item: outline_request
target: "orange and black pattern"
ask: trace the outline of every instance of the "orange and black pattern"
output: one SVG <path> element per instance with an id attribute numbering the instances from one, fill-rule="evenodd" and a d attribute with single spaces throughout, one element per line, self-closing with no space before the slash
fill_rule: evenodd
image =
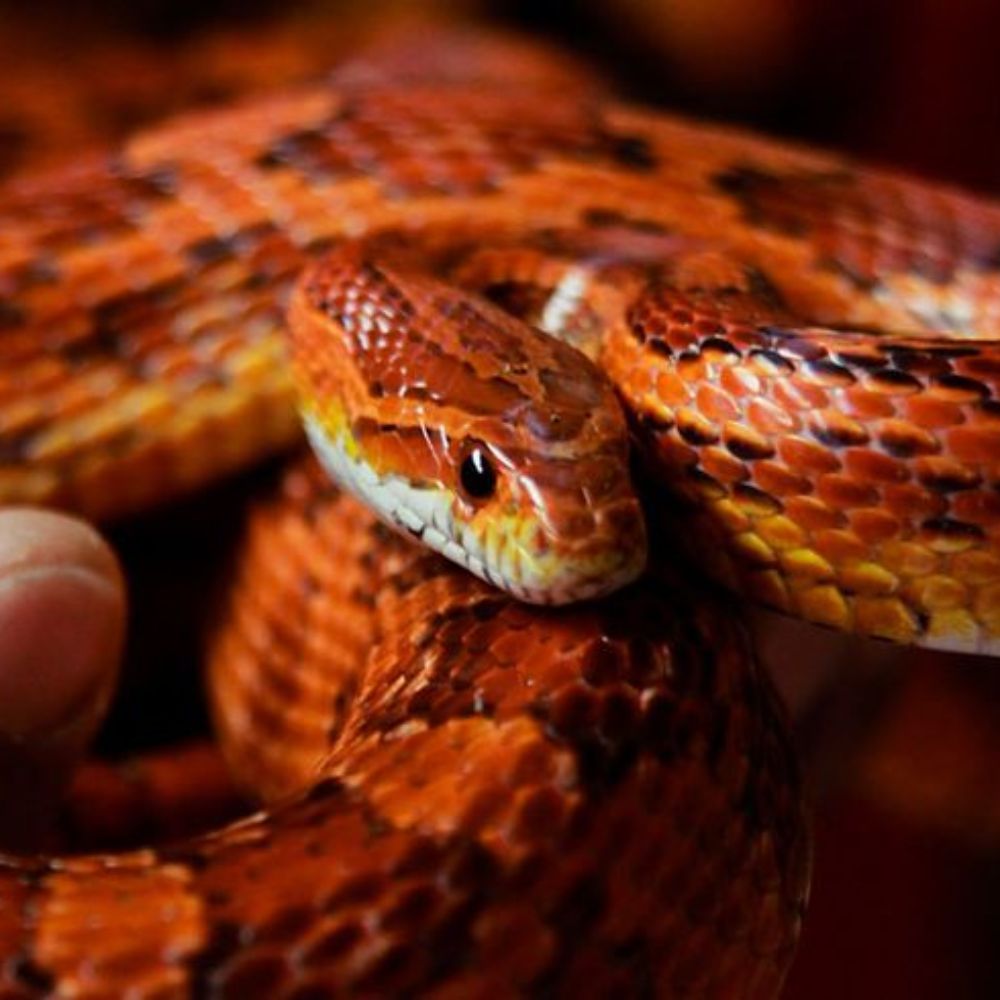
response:
<path id="1" fill-rule="evenodd" d="M 809 866 L 795 767 L 770 690 L 756 673 L 742 633 L 713 602 L 667 581 L 632 590 L 599 610 L 544 611 L 525 607 L 392 536 L 327 483 L 311 462 L 292 468 L 277 495 L 254 512 L 230 607 L 211 656 L 221 727 L 242 770 L 279 800 L 270 810 L 188 844 L 106 857 L 0 863 L 2 995 L 285 997 L 356 995 L 503 996 L 516 994 L 774 996 L 783 978 L 797 935 Z M 353 628 L 353 642 L 337 643 L 340 627 Z"/>
<path id="2" fill-rule="evenodd" d="M 401 237 L 448 249 L 456 239 L 496 241 L 497 257 L 453 261 L 457 276 L 523 314 L 539 313 L 575 267 L 587 276 L 586 293 L 560 311 L 574 341 L 596 357 L 624 399 L 644 460 L 669 489 L 650 509 L 689 501 L 725 580 L 806 617 L 885 636 L 986 646 L 995 641 L 1000 593 L 996 313 L 1000 295 L 1000 207 L 825 156 L 633 109 L 556 83 L 522 88 L 445 66 L 444 80 L 400 85 L 357 68 L 325 83 L 151 128 L 107 154 L 11 182 L 0 194 L 0 502 L 46 502 L 109 518 L 192 490 L 298 440 L 280 334 L 290 288 L 306 261 L 351 238 Z M 382 533 L 308 466 L 298 466 L 253 518 L 230 604 L 210 654 L 215 712 L 234 771 L 275 805 L 202 841 L 114 856 L 0 861 L 0 993 L 6 996 L 260 996 L 580 994 L 774 996 L 788 966 L 802 910 L 807 868 L 799 790 L 780 720 L 727 608 L 658 572 L 607 604 L 555 613 L 526 609 Z"/>

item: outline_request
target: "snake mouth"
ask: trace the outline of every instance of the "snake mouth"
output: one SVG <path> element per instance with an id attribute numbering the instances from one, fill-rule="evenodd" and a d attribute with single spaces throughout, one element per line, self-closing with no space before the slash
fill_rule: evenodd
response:
<path id="1" fill-rule="evenodd" d="M 339 434 L 315 416 L 304 414 L 305 431 L 322 466 L 331 477 L 373 510 L 387 524 L 470 571 L 480 579 L 529 604 L 560 605 L 598 598 L 630 583 L 642 573 L 646 562 L 646 533 L 641 507 L 635 497 L 622 497 L 596 511 L 588 531 L 572 538 L 553 536 L 537 518 L 522 510 L 474 518 L 463 517 L 454 493 L 441 487 L 417 486 L 398 473 L 376 471 L 356 446 Z"/>
<path id="2" fill-rule="evenodd" d="M 418 532 L 409 526 L 410 533 L 418 534 L 422 543 L 444 555 L 481 579 L 523 602 L 536 605 L 559 606 L 600 598 L 636 580 L 645 570 L 647 555 L 644 523 L 640 514 L 618 519 L 629 528 L 619 534 L 604 536 L 598 534 L 569 549 L 536 542 L 541 534 L 536 523 L 525 517 L 491 521 L 486 532 L 480 535 L 470 523 L 456 521 L 453 516 L 426 518 L 426 509 L 417 514 L 410 507 L 404 517 L 422 525 Z"/>
<path id="3" fill-rule="evenodd" d="M 423 543 L 524 603 L 555 606 L 599 598 L 631 583 L 643 573 L 647 559 L 647 541 L 643 511 L 635 495 L 625 495 L 593 512 L 590 530 L 575 536 L 557 533 L 536 511 L 516 508 L 492 511 L 486 516 L 468 517 L 463 504 L 446 490 L 413 489 L 396 483 L 392 487 L 397 503 L 394 518 Z"/>
<path id="4" fill-rule="evenodd" d="M 636 580 L 644 571 L 648 559 L 644 519 L 638 502 L 631 498 L 600 512 L 593 531 L 586 536 L 568 543 L 556 544 L 544 541 L 540 531 L 508 532 L 510 553 L 504 553 L 499 570 L 505 577 L 503 588 L 529 604 L 562 605 L 601 598 Z M 535 544 L 525 544 L 521 539 L 534 536 Z"/>
<path id="5" fill-rule="evenodd" d="M 600 599 L 633 582 L 644 573 L 646 562 L 645 549 L 630 547 L 608 552 L 603 559 L 584 561 L 580 564 L 568 563 L 555 574 L 540 579 L 536 586 L 529 583 L 512 585 L 508 590 L 525 603 L 556 606 Z"/>

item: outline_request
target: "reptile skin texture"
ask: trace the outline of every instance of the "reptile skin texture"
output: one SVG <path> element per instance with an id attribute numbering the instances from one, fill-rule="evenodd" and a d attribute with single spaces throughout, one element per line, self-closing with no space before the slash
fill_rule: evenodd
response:
<path id="1" fill-rule="evenodd" d="M 672 567 L 671 555 L 694 538 L 701 565 L 734 589 L 810 620 L 879 637 L 990 651 L 1000 628 L 998 349 L 991 338 L 1000 308 L 1000 208 L 964 195 L 819 154 L 618 104 L 500 60 L 510 77 L 431 71 L 426 57 L 401 70 L 350 73 L 223 111 L 190 115 L 140 133 L 109 155 L 87 155 L 50 173 L 13 178 L 0 193 L 0 503 L 47 503 L 106 520 L 190 493 L 301 438 L 282 333 L 290 290 L 308 262 L 350 239 L 379 254 L 422 250 L 431 272 L 569 340 L 606 372 L 625 408 L 648 493 L 652 571 L 604 602 L 556 611 L 525 607 L 393 535 L 300 458 L 256 510 L 208 656 L 210 698 L 224 753 L 239 780 L 267 803 L 264 811 L 202 838 L 116 855 L 0 859 L 0 997 L 503 996 L 775 996 L 792 955 L 806 895 L 808 854 L 796 767 L 780 713 L 727 603 Z"/>
<path id="2" fill-rule="evenodd" d="M 192 489 L 295 441 L 299 432 L 279 335 L 289 288 L 307 257 L 350 235 L 468 228 L 478 238 L 581 227 L 613 244 L 596 254 L 664 257 L 655 237 L 680 238 L 724 255 L 729 269 L 668 264 L 603 340 L 600 358 L 678 496 L 695 502 L 700 529 L 720 538 L 717 573 L 775 606 L 826 624 L 885 637 L 988 651 L 996 642 L 1000 572 L 995 546 L 1000 505 L 996 491 L 998 359 L 990 336 L 1000 302 L 996 262 L 1000 209 L 959 193 L 853 167 L 835 159 L 557 91 L 548 102 L 513 86 L 500 93 L 486 83 L 381 85 L 376 80 L 287 93 L 221 114 L 194 115 L 138 136 L 110 157 L 84 160 L 58 173 L 14 182 L 3 192 L 1 242 L 0 496 L 7 502 L 51 503 L 107 518 Z M 620 251 L 630 240 L 655 244 Z"/>
<path id="3" fill-rule="evenodd" d="M 793 952 L 807 879 L 808 855 L 793 759 L 773 697 L 754 669 L 742 630 L 715 601 L 685 585 L 647 582 L 596 608 L 549 611 L 523 606 L 392 534 L 329 483 L 310 460 L 292 465 L 276 495 L 253 511 L 231 598 L 208 660 L 223 739 L 238 772 L 276 803 L 265 811 L 198 840 L 125 854 L 0 862 L 0 996 L 225 997 L 608 995 L 774 996 Z"/>

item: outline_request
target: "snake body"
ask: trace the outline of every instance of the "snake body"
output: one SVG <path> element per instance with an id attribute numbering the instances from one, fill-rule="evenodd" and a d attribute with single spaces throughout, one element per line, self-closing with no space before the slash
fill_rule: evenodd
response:
<path id="1" fill-rule="evenodd" d="M 993 338 L 1000 304 L 1000 208 L 961 193 L 858 167 L 844 160 L 625 106 L 534 72 L 504 86 L 448 67 L 435 82 L 357 73 L 218 113 L 192 115 L 139 134 L 113 154 L 8 184 L 0 198 L 0 501 L 54 504 L 106 519 L 191 491 L 299 438 L 281 332 L 293 285 L 308 262 L 334 250 L 302 278 L 294 298 L 292 352 L 307 422 L 325 460 L 353 486 L 404 482 L 408 513 L 380 512 L 417 535 L 437 531 L 439 548 L 523 597 L 591 596 L 633 579 L 646 559 L 644 520 L 628 487 L 627 436 L 639 443 L 641 474 L 669 487 L 646 502 L 652 571 L 605 602 L 564 609 L 529 608 L 391 535 L 303 458 L 256 512 L 208 662 L 214 715 L 233 770 L 271 804 L 265 812 L 194 842 L 122 855 L 0 860 L 0 990 L 7 996 L 583 995 L 771 996 L 779 988 L 796 938 L 808 868 L 795 768 L 772 697 L 724 608 L 664 567 L 664 554 L 695 537 L 702 563 L 732 587 L 816 621 L 883 637 L 992 650 L 1000 624 L 1000 558 L 997 554 L 1000 353 Z M 463 465 L 475 453 L 505 465 L 500 489 L 461 493 Z M 491 528 L 504 515 L 525 542 L 513 561 Z M 545 556 L 576 552 L 571 584 Z"/>

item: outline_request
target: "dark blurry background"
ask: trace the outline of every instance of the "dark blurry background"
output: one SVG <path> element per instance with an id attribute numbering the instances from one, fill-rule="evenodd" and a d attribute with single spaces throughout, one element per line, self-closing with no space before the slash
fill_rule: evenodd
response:
<path id="1" fill-rule="evenodd" d="M 51 2 L 36 5 L 0 0 L 0 176 L 50 163 L 85 146 L 99 145 L 169 111 L 308 79 L 353 52 L 375 33 L 428 19 L 485 19 L 553 40 L 595 63 L 631 98 L 835 147 L 987 192 L 1000 193 L 1000 2 L 996 0 L 587 0 L 576 4 L 489 0 L 428 4 L 371 0 L 287 3 L 264 0 L 106 0 L 102 3 Z M 792 1000 L 1000 997 L 1000 689 L 996 665 L 914 653 L 905 655 L 899 681 L 879 704 L 871 731 L 834 762 L 820 750 L 813 777 L 817 800 L 815 889 L 801 949 L 786 995 Z M 842 696 L 834 715 L 850 716 L 855 702 Z M 815 742 L 811 721 L 800 727 L 804 745 Z"/>
<path id="2" fill-rule="evenodd" d="M 39 4 L 0 0 L 0 122 L 6 129 L 6 158 L 18 140 L 17 102 L 41 106 L 45 98 L 18 93 L 9 82 L 45 50 L 57 69 L 76 82 L 76 100 L 86 102 L 88 86 L 125 123 L 159 107 L 308 75 L 339 56 L 380 22 L 403 18 L 488 18 L 567 44 L 610 72 L 628 95 L 697 113 L 738 120 L 775 132 L 835 145 L 991 192 L 1000 187 L 1000 5 L 994 0 L 580 0 L 576 4 L 525 0 L 453 0 L 427 4 L 406 0 L 285 0 L 105 0 L 101 2 L 54 0 Z M 159 55 L 160 74 L 149 66 L 148 52 Z M 195 83 L 167 71 L 185 67 Z"/>

